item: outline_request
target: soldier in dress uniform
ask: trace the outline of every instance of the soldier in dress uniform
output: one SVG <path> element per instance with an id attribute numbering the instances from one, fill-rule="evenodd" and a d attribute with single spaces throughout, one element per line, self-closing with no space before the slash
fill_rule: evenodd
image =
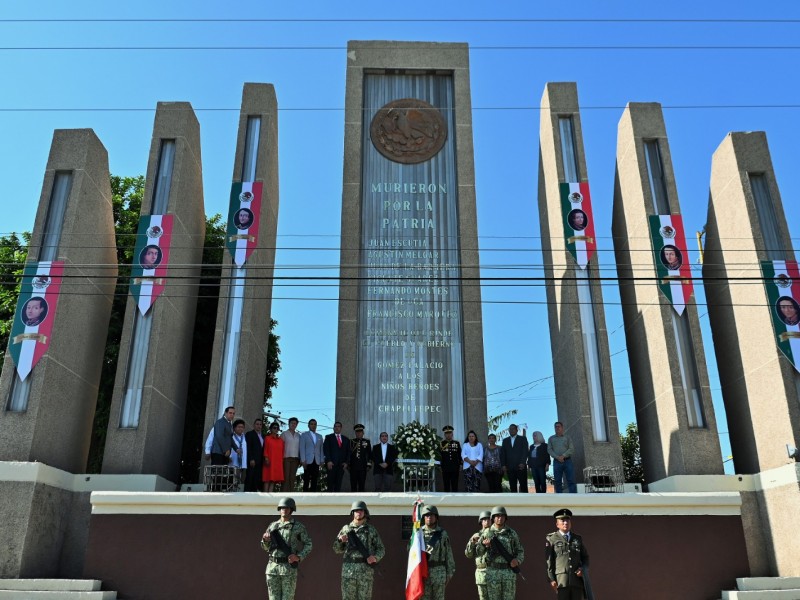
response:
<path id="1" fill-rule="evenodd" d="M 478 591 L 479 600 L 488 600 L 486 585 L 486 560 L 487 556 L 485 552 L 479 553 L 480 540 L 482 531 L 486 529 L 490 526 L 491 516 L 491 512 L 487 510 L 480 513 L 479 518 L 480 530 L 471 536 L 467 543 L 465 554 L 466 558 L 474 559 L 476 565 L 475 580 Z"/>
<path id="2" fill-rule="evenodd" d="M 368 523 L 369 513 L 366 503 L 362 501 L 357 501 L 352 504 L 350 513 L 353 520 L 341 529 L 333 545 L 334 551 L 338 554 L 343 554 L 343 561 L 341 579 L 341 590 L 343 600 L 371 600 L 372 595 L 374 568 L 383 557 L 385 553 L 385 549 L 377 529 Z"/>
<path id="3" fill-rule="evenodd" d="M 270 524 L 262 536 L 261 543 L 262 548 L 269 553 L 268 564 L 266 568 L 266 577 L 269 600 L 294 600 L 299 563 L 306 558 L 312 549 L 312 542 L 305 527 L 292 517 L 297 507 L 294 499 L 286 497 L 280 500 L 277 507 L 280 514 L 280 519 Z"/>
<path id="4" fill-rule="evenodd" d="M 354 425 L 355 439 L 350 441 L 351 446 L 350 455 L 350 476 L 351 492 L 364 492 L 367 472 L 371 461 L 371 457 L 372 447 L 369 439 L 363 437 L 365 428 L 363 424 Z"/>
<path id="5" fill-rule="evenodd" d="M 484 552 L 486 557 L 486 588 L 488 600 L 506 600 L 515 598 L 516 586 L 516 578 L 524 558 L 524 549 L 516 532 L 505 524 L 508 517 L 505 507 L 496 505 L 491 511 L 491 517 L 492 525 L 481 533 L 481 547 L 480 552 Z"/>
<path id="6" fill-rule="evenodd" d="M 572 512 L 566 508 L 562 508 L 554 513 L 557 530 L 546 536 L 546 550 L 547 574 L 551 586 L 558 594 L 558 600 L 582 600 L 585 596 L 584 569 L 589 566 L 589 556 L 581 537 L 577 534 L 571 532 L 571 524 Z"/>
<path id="7" fill-rule="evenodd" d="M 463 463 L 461 446 L 459 442 L 453 439 L 453 434 L 454 428 L 450 425 L 446 425 L 443 429 L 444 439 L 441 443 L 441 466 L 443 481 L 444 492 L 458 492 L 458 479 Z"/>
<path id="8" fill-rule="evenodd" d="M 424 524 L 421 529 L 424 538 L 425 548 L 427 555 L 428 577 L 424 581 L 424 592 L 421 600 L 445 600 L 445 588 L 453 576 L 455 569 L 455 563 L 448 535 L 438 524 L 439 515 L 437 507 L 432 505 L 426 505 L 421 512 Z"/>

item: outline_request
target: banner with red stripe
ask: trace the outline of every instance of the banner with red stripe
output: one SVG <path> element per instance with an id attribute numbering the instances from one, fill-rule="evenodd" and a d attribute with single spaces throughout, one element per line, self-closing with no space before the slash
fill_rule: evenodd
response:
<path id="1" fill-rule="evenodd" d="M 591 200 L 588 182 L 559 183 L 565 237 L 567 248 L 581 269 L 585 269 L 596 251 L 596 241 Z"/>
<path id="2" fill-rule="evenodd" d="M 780 350 L 792 364 L 796 370 L 800 371 L 800 272 L 797 261 L 761 261 L 761 268 L 776 337 L 776 342 Z"/>
<path id="3" fill-rule="evenodd" d="M 659 288 L 679 315 L 682 314 L 693 292 L 692 276 L 682 219 L 681 215 L 666 214 L 649 216 L 649 223 L 654 257 L 654 261 Z"/>
<path id="4" fill-rule="evenodd" d="M 226 244 L 236 265 L 241 268 L 249 258 L 258 245 L 258 239 L 263 182 L 242 182 L 232 184 L 230 199 Z"/>
<path id="5" fill-rule="evenodd" d="M 169 257 L 173 227 L 173 215 L 142 215 L 138 228 L 131 272 L 131 279 L 130 290 L 142 315 L 146 314 L 155 301 L 165 288 L 169 261 Z"/>

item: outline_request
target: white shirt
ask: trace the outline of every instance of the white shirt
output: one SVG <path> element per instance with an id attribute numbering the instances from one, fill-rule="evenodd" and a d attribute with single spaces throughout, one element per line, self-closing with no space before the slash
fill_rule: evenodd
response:
<path id="1" fill-rule="evenodd" d="M 462 459 L 479 460 L 475 468 L 480 472 L 483 472 L 483 446 L 479 441 L 474 447 L 467 443 L 462 446 Z M 462 468 L 467 470 L 471 465 L 466 460 L 464 460 Z"/>

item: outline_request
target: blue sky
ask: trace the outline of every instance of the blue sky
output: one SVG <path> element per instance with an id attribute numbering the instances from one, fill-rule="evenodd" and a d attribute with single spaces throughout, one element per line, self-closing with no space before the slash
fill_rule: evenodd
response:
<path id="1" fill-rule="evenodd" d="M 542 276 L 537 201 L 539 103 L 546 81 L 576 81 L 582 108 L 582 123 L 602 267 L 614 267 L 610 226 L 617 125 L 627 101 L 662 102 L 687 233 L 702 229 L 706 217 L 711 154 L 729 131 L 766 130 L 793 237 L 800 235 L 791 183 L 800 110 L 796 73 L 800 8 L 794 3 L 753 4 L 674 2 L 664 5 L 607 8 L 596 3 L 501 3 L 410 2 L 172 3 L 145 1 L 134 3 L 64 2 L 5 3 L 0 12 L 0 232 L 31 230 L 53 129 L 92 127 L 108 150 L 112 174 L 137 175 L 145 172 L 155 106 L 158 101 L 189 101 L 197 111 L 201 132 L 206 213 L 226 212 L 243 82 L 273 82 L 279 101 L 280 201 L 277 265 L 279 275 L 337 273 L 342 171 L 345 47 L 348 40 L 458 41 L 470 43 L 471 77 L 479 231 L 483 276 L 498 276 L 497 267 L 512 265 L 520 276 Z M 520 421 L 548 433 L 556 414 L 543 287 L 484 287 L 484 337 L 490 414 L 517 408 Z M 275 409 L 328 425 L 334 420 L 337 319 L 337 287 L 281 287 L 274 287 L 273 317 L 279 321 L 283 366 L 275 396 Z M 612 282 L 604 290 L 620 425 L 635 420 L 618 290 Z M 724 455 L 730 453 L 707 317 L 701 318 Z M 213 19 L 208 22 L 133 22 L 129 19 Z M 119 22 L 67 22 L 62 19 L 123 19 Z M 696 285 L 696 299 L 704 303 L 702 285 Z M 47 22 L 13 21 L 9 19 L 54 19 Z M 690 241 L 693 262 L 697 247 Z"/>

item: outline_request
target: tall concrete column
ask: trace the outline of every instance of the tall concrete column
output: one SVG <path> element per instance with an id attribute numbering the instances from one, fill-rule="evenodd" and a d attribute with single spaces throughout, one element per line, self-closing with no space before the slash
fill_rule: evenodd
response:
<path id="1" fill-rule="evenodd" d="M 576 480 L 581 481 L 583 467 L 622 467 L 617 416 L 605 319 L 598 256 L 591 258 L 583 270 L 578 265 L 567 247 L 560 183 L 589 183 L 584 150 L 576 83 L 547 83 L 542 97 L 540 115 L 539 208 L 551 344 L 558 416 L 576 447 L 576 454 L 573 458 Z"/>
<path id="2" fill-rule="evenodd" d="M 26 262 L 64 261 L 64 274 L 48 349 L 24 381 L 20 380 L 9 352 L 5 357 L 0 385 L 0 460 L 37 461 L 74 473 L 85 472 L 107 332 L 117 275 L 116 247 L 107 151 L 91 129 L 55 130 Z"/>
<path id="3" fill-rule="evenodd" d="M 797 447 L 800 443 L 800 376 L 778 348 L 771 315 L 771 308 L 759 269 L 760 261 L 796 260 L 764 132 L 735 132 L 727 135 L 713 155 L 703 272 L 710 320 L 735 468 L 738 473 L 756 473 L 781 466 L 792 461 L 787 456 L 786 443 Z M 735 281 L 741 277 L 750 281 Z"/>
<path id="4" fill-rule="evenodd" d="M 158 103 L 155 118 L 141 216 L 171 214 L 173 221 L 168 269 L 164 290 L 147 312 L 142 315 L 133 296 L 128 296 L 107 434 L 102 473 L 156 474 L 172 481 L 178 481 L 189 372 L 197 299 L 197 294 L 205 233 L 205 215 L 203 195 L 199 124 L 190 104 L 182 102 Z"/>
<path id="5" fill-rule="evenodd" d="M 487 423 L 477 231 L 468 48 L 466 44 L 359 41 L 348 43 L 345 112 L 345 151 L 343 191 L 336 408 L 336 416 L 349 430 L 354 422 L 362 422 L 373 439 L 382 431 L 393 432 L 397 425 L 417 419 L 438 429 L 452 423 L 461 438 L 471 428 L 485 439 Z"/>
<path id="6" fill-rule="evenodd" d="M 696 305 L 693 297 L 686 302 L 682 315 L 678 313 L 653 280 L 655 275 L 648 218 L 655 215 L 680 215 L 680 206 L 663 115 L 659 103 L 628 103 L 618 127 L 616 175 L 612 227 L 634 397 L 644 470 L 648 482 L 674 475 L 723 473 L 723 466 Z"/>
<path id="7" fill-rule="evenodd" d="M 203 438 L 204 442 L 215 420 L 219 418 L 227 406 L 235 406 L 238 416 L 250 423 L 263 414 L 265 384 L 267 364 L 278 211 L 278 128 L 277 101 L 274 88 L 271 84 L 246 83 L 243 90 L 232 182 L 263 182 L 263 191 L 259 223 L 258 246 L 241 269 L 237 267 L 227 249 L 223 260 L 222 283 L 218 307 Z"/>

